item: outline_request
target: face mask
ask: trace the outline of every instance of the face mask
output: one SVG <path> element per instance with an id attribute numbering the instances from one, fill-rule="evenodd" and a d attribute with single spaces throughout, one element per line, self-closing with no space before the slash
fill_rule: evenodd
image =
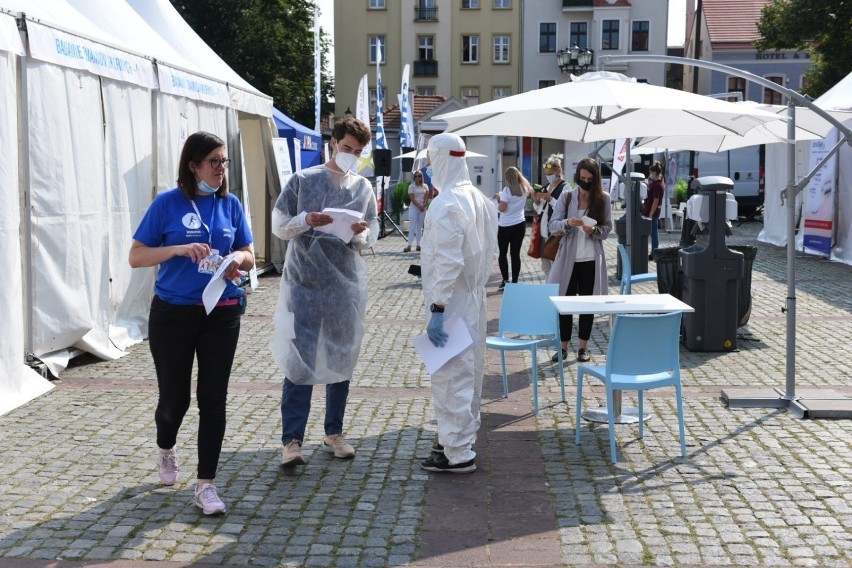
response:
<path id="1" fill-rule="evenodd" d="M 343 153 L 338 152 L 335 156 L 335 162 L 338 167 L 345 173 L 350 171 L 354 171 L 358 158 L 355 154 Z"/>
<path id="2" fill-rule="evenodd" d="M 546 180 L 547 178 L 548 183 L 552 183 L 556 178 L 557 180 L 557 176 L 553 174 L 549 175 L 546 175 Z"/>
<path id="3" fill-rule="evenodd" d="M 425 168 L 425 173 L 427 177 L 431 178 L 433 174 L 433 170 L 431 166 Z"/>
<path id="4" fill-rule="evenodd" d="M 199 190 L 204 193 L 208 194 L 212 194 L 218 191 L 220 187 L 213 187 L 203 180 L 199 180 L 197 185 Z"/>
<path id="5" fill-rule="evenodd" d="M 590 181 L 580 180 L 579 180 L 577 185 L 582 189 L 587 191 L 591 191 L 592 187 L 592 183 Z"/>

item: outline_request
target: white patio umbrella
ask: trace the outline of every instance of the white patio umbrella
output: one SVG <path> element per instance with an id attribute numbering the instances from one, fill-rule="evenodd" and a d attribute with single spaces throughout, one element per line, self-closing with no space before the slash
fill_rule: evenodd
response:
<path id="1" fill-rule="evenodd" d="M 437 116 L 447 122 L 447 131 L 463 136 L 486 135 L 523 136 L 589 142 L 629 137 L 673 135 L 724 134 L 743 134 L 758 125 L 781 119 L 772 113 L 694 94 L 638 82 L 621 74 L 603 71 L 586 73 L 569 82 L 508 97 Z"/>
<path id="2" fill-rule="evenodd" d="M 755 145 L 787 141 L 787 125 L 786 120 L 787 106 L 760 104 L 750 101 L 732 103 L 736 107 L 757 109 L 777 115 L 781 120 L 769 122 L 756 126 L 741 136 L 734 134 L 712 134 L 681 136 L 652 136 L 642 137 L 631 151 L 635 153 L 650 153 L 645 148 L 655 149 L 659 152 L 665 151 L 660 149 L 703 151 L 713 153 Z M 812 140 L 824 138 L 834 126 L 809 108 L 800 107 L 796 109 L 795 129 L 795 140 Z M 842 121 L 852 118 L 852 111 L 830 111 L 832 116 Z"/>
<path id="3" fill-rule="evenodd" d="M 393 157 L 393 159 L 401 159 L 405 158 L 420 159 L 425 159 L 427 156 L 427 151 L 425 148 L 418 151 L 412 151 Z M 483 154 L 482 154 L 468 150 L 466 150 L 465 154 L 465 158 L 484 158 L 488 156 Z"/>

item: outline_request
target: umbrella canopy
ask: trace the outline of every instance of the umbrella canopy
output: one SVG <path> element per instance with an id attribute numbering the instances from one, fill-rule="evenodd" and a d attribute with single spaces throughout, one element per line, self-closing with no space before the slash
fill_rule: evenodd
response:
<path id="1" fill-rule="evenodd" d="M 586 73 L 569 82 L 500 99 L 437 116 L 448 123 L 447 131 L 463 136 L 486 135 L 522 136 L 589 142 L 628 137 L 671 135 L 724 134 L 741 134 L 760 124 L 779 119 L 776 115 L 761 110 L 735 106 L 731 103 L 703 96 L 638 82 L 621 74 L 601 71 Z"/>
<path id="2" fill-rule="evenodd" d="M 693 150 L 713 153 L 750 146 L 779 142 L 787 142 L 787 107 L 782 105 L 769 105 L 746 101 L 745 102 L 730 103 L 738 107 L 757 109 L 774 114 L 783 120 L 769 122 L 755 127 L 742 135 L 724 134 L 680 136 L 655 136 L 643 137 L 630 152 L 641 153 L 643 148 L 650 147 L 656 149 L 665 148 L 675 150 Z M 811 140 L 824 138 L 834 126 L 811 109 L 798 106 L 795 118 L 795 140 Z M 842 121 L 852 118 L 852 111 L 829 111 L 832 116 Z"/>
<path id="3" fill-rule="evenodd" d="M 394 157 L 393 159 L 402 159 L 406 158 L 419 159 L 425 159 L 427 156 L 427 151 L 425 148 L 418 151 L 411 151 Z M 465 154 L 465 158 L 484 158 L 488 156 L 483 154 L 482 154 L 468 150 L 466 150 Z"/>

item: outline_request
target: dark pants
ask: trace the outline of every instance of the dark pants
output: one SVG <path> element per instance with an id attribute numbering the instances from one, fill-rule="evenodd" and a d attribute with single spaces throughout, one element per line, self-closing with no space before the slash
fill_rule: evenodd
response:
<path id="1" fill-rule="evenodd" d="M 595 272 L 595 261 L 587 261 L 583 262 L 575 262 L 570 280 L 564 295 L 568 296 L 579 295 L 590 295 L 594 294 Z M 594 318 L 594 314 L 581 314 L 579 318 L 579 326 L 578 337 L 582 340 L 590 339 Z M 559 315 L 561 341 L 570 341 L 572 332 L 573 315 Z"/>
<path id="2" fill-rule="evenodd" d="M 199 411 L 198 450 L 198 479 L 215 479 L 226 426 L 226 404 L 229 379 L 240 331 L 240 309 L 237 305 L 216 307 L 208 316 L 202 306 L 171 304 L 155 296 L 152 302 L 149 318 L 149 344 L 156 370 L 159 389 L 159 399 L 155 414 L 158 447 L 168 449 L 175 446 L 178 431 L 190 404 L 192 369 L 196 356 L 198 361 L 197 404 Z"/>
<path id="3" fill-rule="evenodd" d="M 313 385 L 297 385 L 285 378 L 281 407 L 283 429 L 281 442 L 285 445 L 294 440 L 303 441 L 310 410 Z M 324 430 L 326 435 L 340 434 L 343 429 L 343 422 L 349 389 L 350 381 L 326 384 L 326 408 L 324 424 Z"/>
<path id="4" fill-rule="evenodd" d="M 511 283 L 517 283 L 521 267 L 521 263 L 520 252 L 526 229 L 526 223 L 523 222 L 515 225 L 504 227 L 498 227 L 498 241 L 499 253 L 498 262 L 503 281 L 509 281 L 509 271 L 507 257 L 507 251 L 510 252 L 512 269 L 511 278 Z"/>
<path id="5" fill-rule="evenodd" d="M 651 230 L 650 234 L 651 238 L 651 251 L 652 253 L 659 248 L 659 217 L 655 217 L 651 219 Z"/>

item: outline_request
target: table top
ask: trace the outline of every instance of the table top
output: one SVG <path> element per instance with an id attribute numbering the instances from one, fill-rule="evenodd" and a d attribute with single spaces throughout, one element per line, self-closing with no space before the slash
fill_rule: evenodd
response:
<path id="1" fill-rule="evenodd" d="M 627 294 L 625 295 L 593 295 L 571 296 L 551 296 L 550 298 L 561 315 L 576 314 L 605 314 L 694 312 L 693 308 L 669 294 Z"/>

